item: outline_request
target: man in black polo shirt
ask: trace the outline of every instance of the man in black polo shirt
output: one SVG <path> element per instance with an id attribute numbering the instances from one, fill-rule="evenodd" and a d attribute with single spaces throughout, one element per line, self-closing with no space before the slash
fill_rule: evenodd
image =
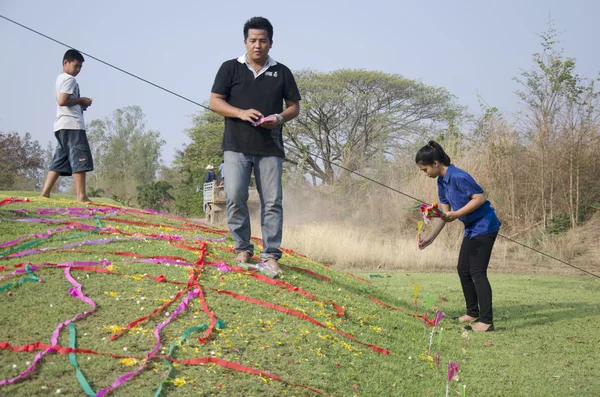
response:
<path id="1" fill-rule="evenodd" d="M 273 27 L 267 19 L 260 17 L 253 17 L 244 24 L 244 41 L 246 53 L 238 58 L 224 62 L 218 72 L 210 95 L 210 108 L 226 118 L 222 147 L 224 152 L 227 207 L 227 220 L 230 231 L 236 241 L 237 262 L 247 263 L 255 250 L 250 241 L 251 234 L 249 214 L 247 204 L 251 173 L 253 168 L 261 203 L 261 224 L 264 249 L 261 253 L 261 259 L 272 271 L 281 272 L 278 262 L 282 254 L 279 248 L 282 238 L 283 211 L 282 206 L 282 166 L 284 155 L 282 132 L 283 123 L 298 116 L 300 108 L 299 102 L 301 98 L 294 78 L 289 68 L 268 56 L 273 42 Z"/>

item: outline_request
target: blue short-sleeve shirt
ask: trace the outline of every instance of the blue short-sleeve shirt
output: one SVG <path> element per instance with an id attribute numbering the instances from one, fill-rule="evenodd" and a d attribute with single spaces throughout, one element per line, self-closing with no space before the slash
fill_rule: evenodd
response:
<path id="1" fill-rule="evenodd" d="M 447 168 L 444 178 L 440 176 L 437 178 L 438 188 L 438 194 L 440 202 L 451 206 L 452 210 L 456 211 L 465 206 L 470 201 L 472 194 L 480 194 L 484 192 L 483 190 L 467 172 L 452 165 Z M 486 200 L 478 209 L 466 215 L 458 218 L 465 224 L 465 237 L 469 236 L 471 238 L 482 235 L 499 231 L 501 224 L 490 202 Z"/>

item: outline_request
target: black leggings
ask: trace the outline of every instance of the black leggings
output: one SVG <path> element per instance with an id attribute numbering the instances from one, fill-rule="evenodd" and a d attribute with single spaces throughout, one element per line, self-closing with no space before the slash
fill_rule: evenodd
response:
<path id="1" fill-rule="evenodd" d="M 498 233 L 496 232 L 478 236 L 471 238 L 467 236 L 463 240 L 460 251 L 457 268 L 463 291 L 466 303 L 466 314 L 472 317 L 479 318 L 479 321 L 486 324 L 493 324 L 492 295 L 492 290 L 487 275 L 487 270 L 493 246 Z"/>

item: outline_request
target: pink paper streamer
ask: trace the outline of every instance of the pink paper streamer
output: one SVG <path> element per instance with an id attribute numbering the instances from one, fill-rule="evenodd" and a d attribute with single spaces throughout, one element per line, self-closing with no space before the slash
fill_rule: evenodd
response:
<path id="1" fill-rule="evenodd" d="M 17 269 L 12 272 L 0 276 L 0 280 L 14 276 L 19 274 L 23 274 L 27 272 L 27 270 L 25 269 Z M 30 266 L 30 271 L 32 271 L 32 272 L 40 269 L 42 267 L 38 266 Z"/>
<path id="2" fill-rule="evenodd" d="M 42 266 L 63 268 L 77 266 L 99 266 L 101 265 L 106 266 L 110 266 L 112 263 L 109 261 L 104 259 L 100 261 L 94 261 L 84 262 L 78 261 L 66 262 L 57 264 L 45 263 L 39 266 L 30 265 L 30 271 L 35 271 L 39 270 Z M 23 274 L 27 272 L 26 269 L 18 269 L 6 274 L 0 276 L 0 280 L 11 277 L 15 275 Z"/>
<path id="3" fill-rule="evenodd" d="M 444 318 L 445 314 L 445 312 L 436 312 L 435 318 L 434 321 L 434 327 L 438 327 L 437 326 L 442 319 Z"/>
<path id="4" fill-rule="evenodd" d="M 45 248 L 28 250 L 14 253 L 4 257 L 7 258 L 12 258 L 26 256 L 48 251 L 48 250 L 59 249 L 68 249 L 85 245 L 89 245 L 106 244 L 119 241 L 125 242 L 128 241 L 138 241 L 143 239 L 134 237 L 132 238 L 117 238 L 94 240 L 86 240 L 65 245 L 60 247 L 54 248 Z"/>
<path id="5" fill-rule="evenodd" d="M 223 272 L 230 272 L 231 270 L 231 268 L 226 264 L 222 262 L 214 266 L 220 271 Z"/>
<path id="6" fill-rule="evenodd" d="M 188 294 L 170 316 L 156 327 L 153 333 L 157 341 L 155 348 L 146 355 L 146 358 L 141 366 L 134 371 L 120 377 L 109 387 L 99 390 L 96 395 L 98 397 L 103 397 L 104 395 L 120 386 L 129 379 L 135 376 L 143 370 L 148 362 L 156 353 L 161 348 L 160 335 L 161 330 L 165 327 L 185 309 L 189 304 L 190 300 L 199 295 L 199 290 L 195 289 L 194 291 L 189 291 Z"/>
<path id="7" fill-rule="evenodd" d="M 109 266 L 113 263 L 105 259 L 104 259 L 100 261 L 73 261 L 56 264 L 44 263 L 43 266 L 63 267 L 84 266 L 98 266 L 102 265 L 105 266 Z"/>
<path id="8" fill-rule="evenodd" d="M 198 240 L 209 241 L 217 243 L 218 242 L 225 242 L 226 240 L 226 238 L 225 237 L 221 238 L 209 238 L 201 236 L 198 236 L 194 239 Z"/>
<path id="9" fill-rule="evenodd" d="M 11 254 L 7 256 L 0 257 L 1 258 L 12 258 L 19 257 L 36 254 L 50 250 L 52 248 L 43 248 L 39 249 L 35 249 L 23 251 Z"/>
<path id="10" fill-rule="evenodd" d="M 70 225 L 63 228 L 57 228 L 53 230 L 51 228 L 47 233 L 35 234 L 31 234 L 25 235 L 14 240 L 8 241 L 0 244 L 0 247 L 6 247 L 17 243 L 29 237 L 40 238 L 45 238 L 49 237 L 54 233 L 62 232 L 63 231 L 67 231 L 75 229 L 75 227 Z"/>
<path id="11" fill-rule="evenodd" d="M 117 241 L 125 241 L 130 239 L 114 238 L 110 238 L 110 239 L 88 240 L 87 239 L 62 246 L 61 249 L 68 249 L 85 245 L 92 245 L 105 244 Z M 133 240 L 138 240 L 137 238 L 133 238 Z"/>
<path id="12" fill-rule="evenodd" d="M 34 223 L 60 223 L 69 222 L 73 220 L 71 219 L 78 218 L 91 218 L 95 215 L 85 214 L 81 214 L 83 215 L 68 217 L 70 218 L 9 218 L 1 218 L 2 220 L 19 222 Z M 104 216 L 98 216 L 99 220 L 104 218 L 113 216 L 117 214 L 116 212 L 112 213 L 109 213 Z"/>
<path id="13" fill-rule="evenodd" d="M 70 274 L 70 268 L 66 267 L 64 273 L 66 279 L 75 287 L 70 289 L 68 293 L 77 299 L 80 299 L 92 306 L 92 309 L 86 312 L 79 314 L 74 317 L 59 324 L 53 332 L 51 338 L 51 345 L 57 345 L 60 332 L 61 329 L 70 323 L 87 316 L 96 310 L 96 303 L 91 299 L 83 294 L 81 286 Z M 26 376 L 34 370 L 37 365 L 46 354 L 52 352 L 54 348 L 50 348 L 42 352 L 37 353 L 30 367 L 20 374 L 10 379 L 0 380 L 0 386 L 13 383 L 18 380 Z"/>
<path id="14" fill-rule="evenodd" d="M 170 264 L 184 266 L 196 266 L 192 263 L 188 263 L 175 260 L 167 259 L 160 259 L 151 258 L 147 259 L 141 259 L 127 260 L 123 260 L 123 263 L 143 263 Z"/>

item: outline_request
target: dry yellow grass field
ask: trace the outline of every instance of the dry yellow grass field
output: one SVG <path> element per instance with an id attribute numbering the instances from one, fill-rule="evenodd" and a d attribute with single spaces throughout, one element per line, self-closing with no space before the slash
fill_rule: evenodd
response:
<path id="1" fill-rule="evenodd" d="M 422 251 L 417 248 L 416 237 L 412 239 L 398 235 L 392 236 L 379 235 L 371 230 L 349 225 L 324 223 L 284 227 L 284 245 L 317 260 L 325 262 L 347 269 L 358 269 L 401 270 L 422 272 L 437 271 L 454 271 L 462 234 L 452 230 L 441 234 L 433 245 Z M 514 273 L 572 274 L 574 270 L 563 264 L 518 246 L 499 237 L 495 246 L 490 266 L 491 272 Z M 552 244 L 546 244 L 542 251 L 592 271 L 599 268 L 598 260 L 598 248 L 592 245 L 585 247 L 578 243 L 582 230 L 554 239 Z"/>

